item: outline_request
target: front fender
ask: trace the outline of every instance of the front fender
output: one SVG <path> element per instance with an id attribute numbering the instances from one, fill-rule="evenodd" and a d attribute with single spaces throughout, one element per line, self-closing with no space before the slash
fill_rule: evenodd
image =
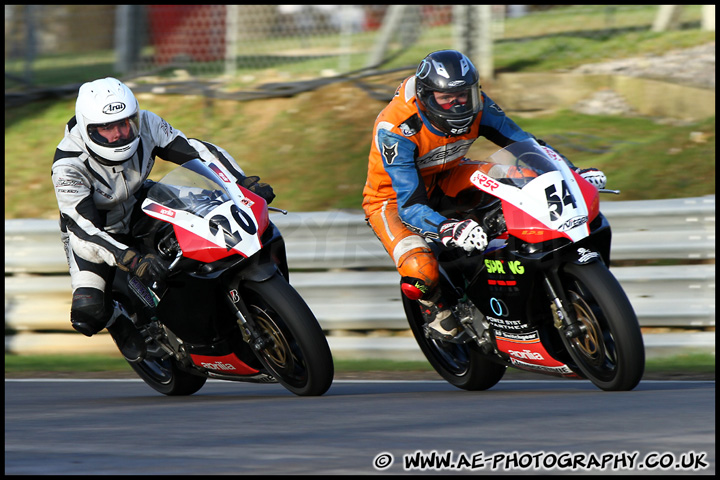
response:
<path id="1" fill-rule="evenodd" d="M 236 281 L 248 281 L 261 282 L 270 278 L 279 270 L 282 275 L 289 281 L 289 274 L 284 240 L 279 230 L 273 223 L 270 223 L 268 228 L 262 238 L 263 248 L 255 254 L 243 260 L 241 265 L 234 277 Z"/>
<path id="2" fill-rule="evenodd" d="M 558 251 L 553 253 L 561 256 L 560 263 L 567 263 L 584 264 L 596 261 L 600 261 L 609 267 L 610 263 L 610 251 L 612 234 L 610 226 L 606 218 L 600 213 L 593 221 L 590 227 L 591 232 L 589 236 L 577 242 L 562 246 Z"/>

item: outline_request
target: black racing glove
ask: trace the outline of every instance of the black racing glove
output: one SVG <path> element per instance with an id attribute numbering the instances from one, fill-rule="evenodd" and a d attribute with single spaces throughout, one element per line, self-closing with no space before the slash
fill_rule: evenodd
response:
<path id="1" fill-rule="evenodd" d="M 167 268 L 163 261 L 157 256 L 153 254 L 148 254 L 142 255 L 136 250 L 129 248 L 121 253 L 120 258 L 117 263 L 118 268 L 137 276 L 145 283 L 150 284 L 164 280 L 168 272 Z"/>
<path id="2" fill-rule="evenodd" d="M 260 178 L 257 176 L 249 176 L 241 179 L 238 184 L 265 199 L 266 203 L 270 204 L 275 197 L 274 191 L 270 185 L 266 183 L 259 182 Z"/>

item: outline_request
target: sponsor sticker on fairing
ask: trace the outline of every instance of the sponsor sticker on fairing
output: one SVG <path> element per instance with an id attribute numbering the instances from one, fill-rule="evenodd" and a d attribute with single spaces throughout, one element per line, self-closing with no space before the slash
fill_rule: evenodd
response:
<path id="1" fill-rule="evenodd" d="M 556 360 L 549 354 L 540 340 L 538 332 L 534 331 L 525 333 L 516 333 L 497 331 L 495 333 L 498 350 L 502 351 L 509 355 L 510 362 L 516 367 L 528 370 L 534 370 L 566 376 L 575 374 L 564 364 Z"/>

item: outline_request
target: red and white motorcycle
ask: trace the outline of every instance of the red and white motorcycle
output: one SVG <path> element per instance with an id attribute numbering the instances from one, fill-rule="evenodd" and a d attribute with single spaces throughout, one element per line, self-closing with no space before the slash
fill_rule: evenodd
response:
<path id="1" fill-rule="evenodd" d="M 238 184 L 221 165 L 194 159 L 176 168 L 149 189 L 141 210 L 146 214 L 132 228 L 142 253 L 152 252 L 170 262 L 170 274 L 162 285 L 146 286 L 137 278 L 118 270 L 113 287 L 115 306 L 129 316 L 146 340 L 148 353 L 144 361 L 129 364 L 149 386 L 166 395 L 189 395 L 198 391 L 209 378 L 253 382 L 278 382 L 296 395 L 321 395 L 329 389 L 334 375 L 333 359 L 324 333 L 310 308 L 290 284 L 284 241 L 280 232 L 270 220 L 266 201 Z"/>
<path id="2" fill-rule="evenodd" d="M 483 225 L 491 240 L 485 252 L 468 253 L 458 248 L 448 248 L 437 242 L 430 242 L 441 265 L 441 286 L 446 303 L 451 303 L 463 326 L 454 339 L 438 340 L 426 334 L 418 304 L 403 295 L 405 312 L 419 346 L 436 371 L 451 384 L 467 390 L 486 390 L 500 381 L 508 366 L 549 375 L 588 379 L 602 390 L 631 390 L 638 384 L 644 371 L 645 357 L 642 335 L 635 312 L 620 284 L 609 270 L 611 237 L 610 225 L 599 209 L 599 191 L 576 173 L 554 152 L 531 139 L 515 143 L 497 152 L 468 174 L 466 179 L 445 192 L 439 211 L 448 218 L 470 218 Z"/>

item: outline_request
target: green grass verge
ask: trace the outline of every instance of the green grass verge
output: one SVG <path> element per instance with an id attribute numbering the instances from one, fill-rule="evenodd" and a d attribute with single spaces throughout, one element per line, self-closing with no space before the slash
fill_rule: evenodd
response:
<path id="1" fill-rule="evenodd" d="M 320 211 L 336 209 L 360 209 L 373 122 L 387 101 L 372 98 L 350 81 L 286 98 L 274 98 L 242 102 L 201 97 L 200 91 L 189 90 L 187 95 L 138 94 L 141 108 L 154 111 L 189 136 L 212 142 L 228 150 L 247 173 L 260 176 L 277 191 L 276 206 L 293 211 Z M 510 113 L 520 127 L 551 143 L 578 166 L 603 168 L 609 179 L 609 187 L 623 191 L 619 197 L 602 197 L 608 200 L 638 200 L 693 197 L 715 193 L 715 117 L 687 125 L 662 124 L 648 118 L 624 118 L 616 116 L 591 116 L 557 111 L 554 115 L 531 117 Z M 497 72 L 548 72 L 571 69 L 582 64 L 622 58 L 661 54 L 673 49 L 705 44 L 715 40 L 715 33 L 699 29 L 700 6 L 687 7 L 683 13 L 684 28 L 660 33 L 650 30 L 658 6 L 591 6 L 579 5 L 505 21 L 504 37 L 496 42 L 494 59 Z M 5 218 L 57 218 L 57 205 L 49 168 L 66 122 L 74 115 L 75 97 L 71 95 L 5 108 Z M 36 60 L 34 73 L 39 84 L 67 84 L 111 74 L 112 51 Z M 429 51 L 450 47 L 451 26 L 428 28 L 417 42 L 383 68 L 409 67 L 380 82 L 392 90 Z M 254 77 L 259 84 L 277 78 L 298 79 L 301 74 L 317 78 L 321 70 L 337 66 L 337 58 L 327 58 L 321 66 L 300 70 L 302 61 L 258 71 L 243 71 L 239 78 Z M 363 51 L 373 46 L 375 34 L 353 38 L 354 46 Z M 150 177 L 157 180 L 173 167 L 160 159 Z M 286 47 L 270 40 L 266 52 L 280 52 Z M 6 72 L 24 68 L 22 63 L 6 63 Z M 471 153 L 470 158 L 483 159 L 485 155 Z M 259 85 L 230 85 L 246 89 Z M 487 92 L 492 98 L 495 92 L 490 84 Z M 96 65 L 97 71 L 88 71 L 87 65 Z M 490 144 L 482 139 L 476 145 Z M 318 42 L 333 40 L 316 38 Z"/>
<path id="2" fill-rule="evenodd" d="M 128 365 L 122 358 L 106 355 L 19 355 L 5 354 L 5 373 L 62 372 L 90 372 L 113 371 L 128 371 Z M 715 371 L 715 355 L 696 353 L 646 360 L 646 372 L 670 372 L 711 373 Z M 335 368 L 337 372 L 390 371 L 432 371 L 430 365 L 424 361 L 397 361 L 376 359 L 362 360 L 347 360 L 335 359 Z"/>

